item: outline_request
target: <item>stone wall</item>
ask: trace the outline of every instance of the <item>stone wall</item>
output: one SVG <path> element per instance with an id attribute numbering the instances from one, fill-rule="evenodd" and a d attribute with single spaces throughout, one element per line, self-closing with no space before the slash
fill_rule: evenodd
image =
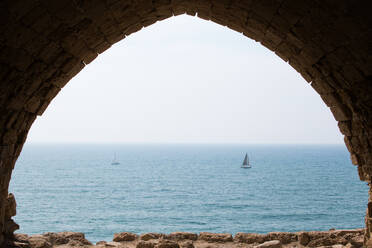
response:
<path id="1" fill-rule="evenodd" d="M 259 42 L 280 57 L 301 74 L 306 81 L 317 91 L 338 122 L 340 130 L 345 135 L 345 143 L 350 153 L 353 164 L 358 165 L 358 172 L 361 179 L 370 182 L 372 173 L 372 96 L 372 30 L 372 1 L 324 0 L 303 1 L 289 0 L 100 0 L 2 0 L 0 4 L 0 99 L 0 226 L 3 236 L 6 232 L 4 223 L 8 187 L 13 167 L 26 139 L 28 131 L 37 115 L 41 115 L 52 100 L 69 80 L 109 47 L 132 33 L 161 20 L 184 13 L 202 18 L 223 25 Z M 366 222 L 368 229 L 366 237 L 370 237 L 372 229 L 372 200 L 370 199 L 367 212 Z"/>
<path id="2" fill-rule="evenodd" d="M 337 248 L 361 248 L 363 245 L 363 229 L 355 229 L 353 230 L 342 230 L 299 232 L 295 233 L 285 232 L 273 232 L 265 234 L 249 233 L 238 233 L 234 235 L 227 233 L 214 233 L 202 232 L 198 234 L 185 232 L 176 232 L 168 234 L 156 233 L 147 233 L 139 235 L 129 232 L 115 233 L 112 241 L 99 241 L 94 245 L 86 239 L 83 233 L 66 232 L 38 234 L 29 236 L 25 234 L 16 234 L 13 240 L 7 240 L 7 246 L 16 248 L 20 247 L 25 248 L 68 248 L 73 247 L 88 248 L 291 248 L 300 247 L 304 248 L 308 247 Z"/>

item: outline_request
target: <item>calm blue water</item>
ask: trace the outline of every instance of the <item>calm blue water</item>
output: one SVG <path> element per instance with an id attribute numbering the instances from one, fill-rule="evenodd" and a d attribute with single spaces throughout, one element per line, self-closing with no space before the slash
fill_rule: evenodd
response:
<path id="1" fill-rule="evenodd" d="M 256 232 L 314 230 L 327 230 L 331 228 L 355 228 L 364 226 L 364 216 L 367 199 L 367 185 L 358 179 L 357 168 L 350 163 L 348 153 L 344 146 L 286 145 L 26 145 L 16 165 L 9 191 L 15 193 L 18 206 L 16 220 L 21 226 L 19 232 L 32 234 L 50 231 L 82 231 L 90 241 L 111 240 L 114 232 L 127 231 L 138 233 L 183 231 L 198 232 L 202 231 L 221 232 Z M 240 165 L 247 150 L 254 168 L 241 170 Z M 110 164 L 115 152 L 121 164 L 114 166 Z"/>

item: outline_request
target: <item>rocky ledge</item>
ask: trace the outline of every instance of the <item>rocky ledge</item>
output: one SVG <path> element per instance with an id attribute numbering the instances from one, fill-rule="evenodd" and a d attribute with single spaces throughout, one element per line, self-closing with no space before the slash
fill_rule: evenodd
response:
<path id="1" fill-rule="evenodd" d="M 290 233 L 286 232 L 274 232 L 266 234 L 244 233 L 238 233 L 234 236 L 226 233 L 211 233 L 203 232 L 199 234 L 183 232 L 177 232 L 169 234 L 149 233 L 139 235 L 127 232 L 118 233 L 114 234 L 113 241 L 109 242 L 103 241 L 98 242 L 94 245 L 86 239 L 83 233 L 68 232 L 52 233 L 47 233 L 39 235 L 14 234 L 13 239 L 6 242 L 5 247 L 14 248 L 68 248 L 73 247 L 88 248 L 223 248 L 246 248 L 290 248 L 314 247 L 333 248 L 343 248 L 341 247 L 356 248 L 363 247 L 363 239 L 364 229 L 357 229 L 353 230 L 341 230 L 319 231 Z"/>

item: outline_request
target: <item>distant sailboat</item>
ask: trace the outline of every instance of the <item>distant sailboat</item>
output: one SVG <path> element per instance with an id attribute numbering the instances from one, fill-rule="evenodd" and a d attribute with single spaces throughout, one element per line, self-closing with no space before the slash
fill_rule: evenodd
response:
<path id="1" fill-rule="evenodd" d="M 242 168 L 251 168 L 251 165 L 249 161 L 249 157 L 248 157 L 247 153 L 246 153 L 243 163 L 241 167 Z"/>
<path id="2" fill-rule="evenodd" d="M 114 158 L 112 162 L 111 161 L 111 165 L 119 165 L 120 164 L 116 159 L 116 152 L 114 155 Z"/>

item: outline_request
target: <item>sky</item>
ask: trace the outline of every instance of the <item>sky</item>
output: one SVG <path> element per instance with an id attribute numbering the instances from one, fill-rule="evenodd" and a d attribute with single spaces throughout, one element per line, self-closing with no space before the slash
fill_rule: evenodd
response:
<path id="1" fill-rule="evenodd" d="M 296 71 L 267 48 L 237 32 L 217 24 L 194 17 L 182 15 L 158 22 L 135 33 L 114 45 L 86 67 L 66 85 L 52 102 L 42 116 L 38 117 L 31 129 L 27 139 L 27 143 L 234 143 L 267 144 L 342 144 L 343 140 L 333 116 L 320 97 Z"/>

